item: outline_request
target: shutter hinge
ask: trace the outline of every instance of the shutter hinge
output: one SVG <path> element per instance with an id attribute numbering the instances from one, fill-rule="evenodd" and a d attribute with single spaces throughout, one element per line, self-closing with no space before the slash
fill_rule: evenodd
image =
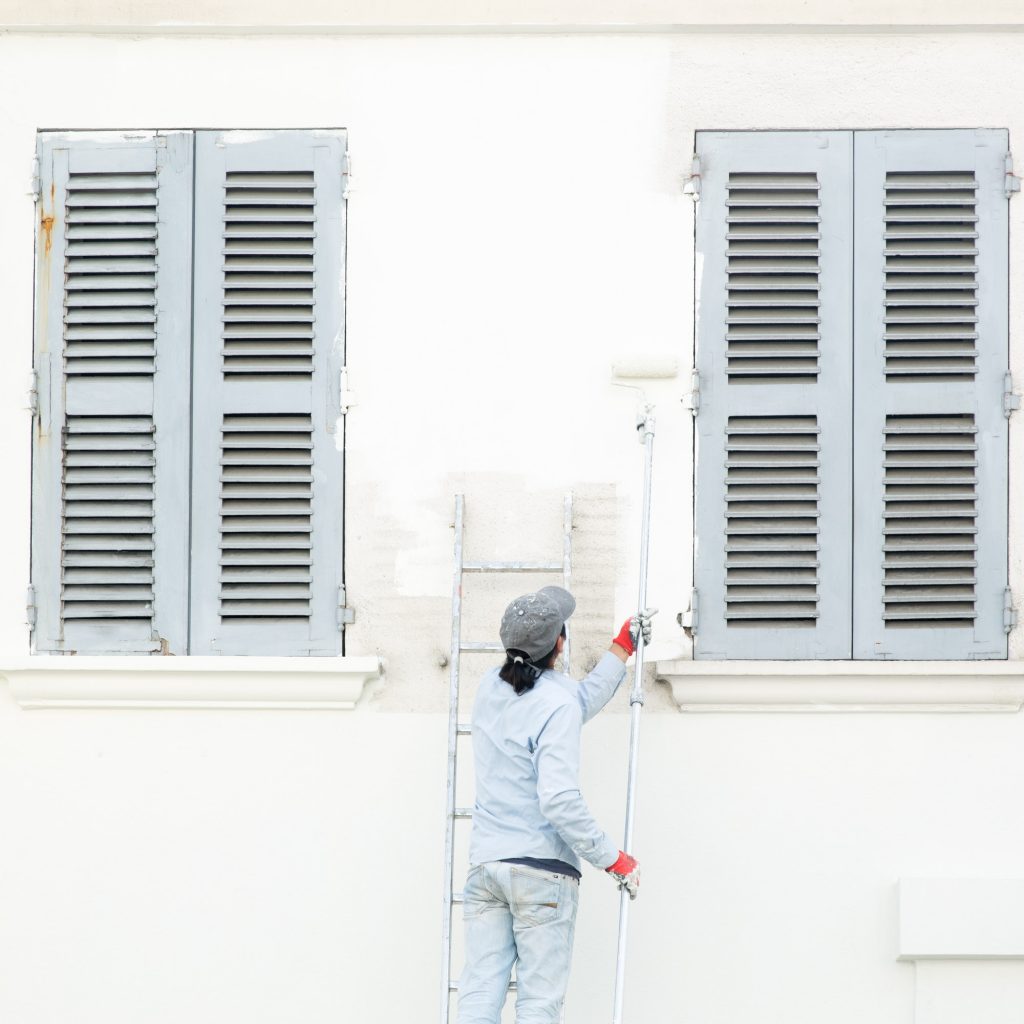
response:
<path id="1" fill-rule="evenodd" d="M 346 626 L 355 622 L 355 609 L 349 606 L 347 602 L 346 587 L 340 586 L 338 590 L 338 624 L 341 629 L 345 629 Z"/>
<path id="2" fill-rule="evenodd" d="M 689 195 L 695 202 L 699 199 L 701 191 L 701 166 L 700 157 L 694 153 L 691 163 L 690 174 L 684 178 L 682 192 Z"/>
<path id="3" fill-rule="evenodd" d="M 35 592 L 34 586 L 29 585 L 27 589 L 26 598 L 26 620 L 29 627 L 30 631 L 34 630 L 37 619 L 37 610 Z"/>
<path id="4" fill-rule="evenodd" d="M 31 190 L 30 194 L 34 202 L 39 202 L 41 192 L 40 175 L 40 164 L 38 154 L 32 159 Z"/>
<path id="5" fill-rule="evenodd" d="M 37 416 L 39 411 L 38 380 L 38 374 L 36 370 L 30 371 L 28 394 L 27 398 L 28 402 L 27 407 L 33 417 Z"/>
<path id="6" fill-rule="evenodd" d="M 1012 154 L 1008 152 L 1005 157 L 1005 168 L 1004 191 L 1007 198 L 1011 198 L 1013 194 L 1021 190 L 1021 179 L 1013 173 L 1013 161 Z"/>
<path id="7" fill-rule="evenodd" d="M 677 615 L 677 620 L 691 640 L 697 634 L 699 614 L 699 595 L 697 589 L 691 591 L 689 610 L 681 612 Z"/>
<path id="8" fill-rule="evenodd" d="M 1008 587 L 1004 589 L 1004 609 L 1003 616 L 1004 632 L 1009 633 L 1017 624 L 1017 612 L 1013 605 L 1012 590 Z"/>
<path id="9" fill-rule="evenodd" d="M 339 377 L 339 407 L 342 415 L 346 415 L 352 406 L 357 405 L 355 393 L 349 389 L 349 378 L 347 366 L 343 366 L 340 370 Z"/>
<path id="10" fill-rule="evenodd" d="M 1013 391 L 1013 383 L 1011 374 L 1008 371 L 1004 376 L 1003 410 L 1006 417 L 1010 417 L 1013 411 L 1020 409 L 1021 405 L 1021 396 Z"/>
<path id="11" fill-rule="evenodd" d="M 350 154 L 347 149 L 342 159 L 342 184 L 343 182 L 342 196 L 343 200 L 347 200 L 350 194 L 355 188 L 352 176 L 352 163 Z"/>
<path id="12" fill-rule="evenodd" d="M 691 373 L 691 389 L 683 396 L 682 400 L 684 407 L 688 409 L 695 418 L 700 410 L 700 374 L 695 368 Z"/>

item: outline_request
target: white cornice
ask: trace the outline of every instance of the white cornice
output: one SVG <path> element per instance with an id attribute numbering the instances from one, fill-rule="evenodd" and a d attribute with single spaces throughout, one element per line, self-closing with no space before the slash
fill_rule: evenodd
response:
<path id="1" fill-rule="evenodd" d="M 1024 704 L 1024 663 L 1003 661 L 950 662 L 784 662 L 675 660 L 656 662 L 656 677 L 668 684 L 679 710 L 687 712 L 1018 712 Z"/>
<path id="2" fill-rule="evenodd" d="M 98 32 L 171 34 L 217 32 L 259 33 L 288 32 L 558 32 L 798 30 L 889 30 L 1000 31 L 1024 27 L 1024 7 L 1016 0 L 979 0 L 970 6 L 945 0 L 905 0 L 897 5 L 888 0 L 779 0 L 771 4 L 758 0 L 735 0 L 717 5 L 695 0 L 491 0 L 487 4 L 476 0 L 292 0 L 287 4 L 274 0 L 0 0 L 0 31 L 43 32 Z"/>
<path id="3" fill-rule="evenodd" d="M 355 708 L 367 684 L 381 675 L 381 661 L 373 656 L 329 658 L 170 657 L 83 657 L 39 656 L 0 662 L 0 676 L 9 682 L 14 701 L 23 708 L 170 708 L 313 709 L 348 710 Z"/>

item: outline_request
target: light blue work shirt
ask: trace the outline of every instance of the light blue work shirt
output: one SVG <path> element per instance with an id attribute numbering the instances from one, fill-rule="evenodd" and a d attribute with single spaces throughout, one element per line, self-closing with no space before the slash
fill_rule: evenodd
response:
<path id="1" fill-rule="evenodd" d="M 621 660 L 609 651 L 580 683 L 554 669 L 543 672 L 532 689 L 520 695 L 493 669 L 482 678 L 471 716 L 476 788 L 470 848 L 470 864 L 524 857 L 563 861 L 579 869 L 581 857 L 603 869 L 617 860 L 618 844 L 600 828 L 585 804 L 579 788 L 580 735 L 582 724 L 595 715 L 614 694 L 627 670 Z"/>

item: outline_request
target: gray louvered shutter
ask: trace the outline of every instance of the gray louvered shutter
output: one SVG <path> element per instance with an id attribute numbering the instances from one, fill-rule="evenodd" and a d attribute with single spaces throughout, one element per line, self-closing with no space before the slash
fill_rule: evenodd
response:
<path id="1" fill-rule="evenodd" d="M 38 610 L 33 643 L 37 651 L 75 653 L 187 653 L 188 458 L 192 140 L 190 133 L 139 133 L 126 136 L 115 133 L 42 133 L 39 138 L 40 202 L 37 232 L 35 358 L 40 404 L 34 430 L 32 575 Z"/>
<path id="2" fill-rule="evenodd" d="M 1007 293 L 1008 215 L 1004 183 L 1008 135 L 1002 130 L 857 132 L 855 142 L 856 191 L 855 274 L 855 454 L 854 651 L 857 658 L 956 659 L 1007 657 L 1002 604 L 1007 578 L 1007 423 L 1001 403 L 1008 357 Z"/>
<path id="3" fill-rule="evenodd" d="M 850 658 L 851 412 L 851 138 L 849 132 L 700 132 L 696 138 L 702 177 L 696 229 L 698 304 L 696 343 L 701 399 L 697 421 L 695 517 L 695 585 L 700 599 L 694 651 L 697 658 Z"/>
<path id="4" fill-rule="evenodd" d="M 199 654 L 333 655 L 341 651 L 339 615 L 342 527 L 342 448 L 339 430 L 339 379 L 343 358 L 344 207 L 342 181 L 345 140 L 342 132 L 198 132 L 196 144 L 195 348 L 193 460 L 193 534 L 191 652 Z"/>

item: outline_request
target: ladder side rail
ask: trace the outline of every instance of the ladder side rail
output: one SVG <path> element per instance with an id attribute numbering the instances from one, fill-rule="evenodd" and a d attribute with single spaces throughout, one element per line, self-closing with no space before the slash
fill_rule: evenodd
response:
<path id="1" fill-rule="evenodd" d="M 572 546 L 573 512 L 573 496 L 571 491 L 565 495 L 563 505 L 563 557 L 562 566 L 563 588 L 571 593 L 571 568 Z M 567 623 L 565 644 L 563 651 L 563 671 L 567 674 L 571 672 L 570 644 L 570 631 Z"/>
<path id="2" fill-rule="evenodd" d="M 446 807 L 442 926 L 442 965 L 441 1024 L 449 1024 L 451 1017 L 451 960 L 453 901 L 454 835 L 456 816 L 456 765 L 457 759 L 461 637 L 462 574 L 463 556 L 464 496 L 457 493 L 455 502 L 454 533 L 454 559 L 452 589 L 452 612 L 447 767 L 446 780 Z"/>

